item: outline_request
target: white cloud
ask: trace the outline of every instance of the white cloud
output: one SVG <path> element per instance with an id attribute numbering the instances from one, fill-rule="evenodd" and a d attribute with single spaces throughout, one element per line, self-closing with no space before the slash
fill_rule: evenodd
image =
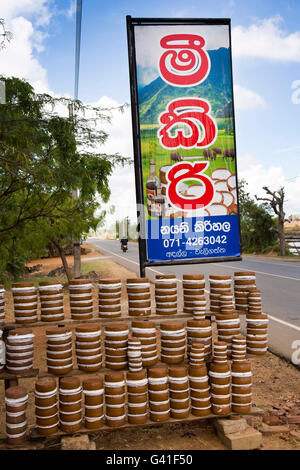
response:
<path id="1" fill-rule="evenodd" d="M 44 47 L 43 42 L 47 34 L 44 28 L 49 24 L 52 14 L 49 7 L 52 5 L 52 0 L 0 0 L 0 6 L 1 16 L 5 21 L 6 29 L 10 31 L 13 35 L 12 39 L 0 53 L 0 74 L 8 76 L 14 76 L 27 79 L 35 88 L 39 92 L 44 92 L 48 91 L 47 75 L 45 68 L 41 66 L 35 54 L 42 51 Z"/>
<path id="2" fill-rule="evenodd" d="M 260 108 L 263 109 L 267 107 L 267 104 L 263 97 L 257 93 L 245 87 L 238 85 L 234 85 L 234 92 L 235 108 L 243 110 L 251 110 Z"/>
<path id="3" fill-rule="evenodd" d="M 11 20 L 9 28 L 13 34 L 13 39 L 10 44 L 8 44 L 6 48 L 0 52 L 1 57 L 0 68 L 0 73 L 6 76 L 14 76 L 27 79 L 39 92 L 48 91 L 47 76 L 46 70 L 42 67 L 33 53 L 33 41 L 34 31 L 32 23 L 23 17 L 18 17 Z"/>
<path id="4" fill-rule="evenodd" d="M 300 31 L 288 34 L 282 27 L 283 19 L 279 14 L 266 19 L 256 21 L 256 23 L 252 24 L 247 28 L 241 26 L 237 26 L 232 29 L 232 50 L 234 58 L 257 58 L 266 59 L 271 61 L 288 62 L 300 62 Z"/>
<path id="5" fill-rule="evenodd" d="M 74 15 L 76 11 L 76 0 L 71 0 L 70 5 L 67 11 L 66 12 L 66 16 L 71 19 Z"/>
<path id="6" fill-rule="evenodd" d="M 37 26 L 43 26 L 48 25 L 51 17 L 50 7 L 54 0 L 0 0 L 0 5 L 1 17 L 5 19 L 6 22 L 8 22 L 13 18 L 20 16 L 28 17 L 32 15 Z"/>
<path id="7" fill-rule="evenodd" d="M 111 191 L 111 196 L 109 202 L 101 205 L 101 210 L 104 209 L 108 210 L 111 205 L 115 205 L 116 209 L 115 214 L 111 215 L 107 214 L 106 220 L 109 227 L 116 219 L 120 220 L 127 216 L 134 222 L 136 218 L 136 203 L 135 186 L 134 167 L 128 165 L 124 167 L 118 165 L 109 179 L 109 184 Z M 105 144 L 98 147 L 99 152 L 111 154 L 118 152 L 125 157 L 133 158 L 132 130 L 131 123 L 131 111 L 129 106 L 123 113 L 117 110 L 112 111 L 112 120 L 111 124 L 98 122 L 98 127 L 107 132 L 109 136 Z M 118 107 L 119 105 L 116 101 L 106 96 L 104 96 L 95 103 L 91 104 L 106 108 L 109 107 Z"/>
<path id="8" fill-rule="evenodd" d="M 265 168 L 261 162 L 252 154 L 240 155 L 238 161 L 238 175 L 239 179 L 245 179 L 248 184 L 247 186 L 247 190 L 252 196 L 256 195 L 259 197 L 266 197 L 266 193 L 262 188 L 266 186 L 273 190 L 277 190 L 281 187 L 285 187 L 286 199 L 284 207 L 287 216 L 292 214 L 299 213 L 300 187 L 300 175 L 296 176 L 292 181 L 285 178 L 283 168 L 281 165 Z"/>

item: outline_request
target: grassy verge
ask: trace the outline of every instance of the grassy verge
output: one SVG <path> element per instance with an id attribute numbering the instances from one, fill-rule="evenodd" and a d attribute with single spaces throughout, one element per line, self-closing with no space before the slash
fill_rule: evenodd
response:
<path id="1" fill-rule="evenodd" d="M 39 282 L 57 281 L 58 283 L 65 284 L 68 282 L 67 278 L 65 274 L 58 276 L 48 276 L 43 273 L 37 273 L 33 274 L 27 274 L 15 281 L 5 281 L 5 289 L 10 290 L 13 282 L 30 282 L 34 283 L 35 287 L 38 287 Z M 81 271 L 83 276 L 91 272 L 95 272 L 99 277 L 109 277 L 110 273 L 111 264 L 110 260 L 103 259 L 102 261 L 99 257 L 99 261 L 97 260 L 82 263 Z M 61 266 L 61 263 L 58 261 L 57 267 Z"/>

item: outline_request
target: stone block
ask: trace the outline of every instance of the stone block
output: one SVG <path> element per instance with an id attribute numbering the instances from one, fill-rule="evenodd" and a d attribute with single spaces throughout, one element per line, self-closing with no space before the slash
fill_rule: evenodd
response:
<path id="1" fill-rule="evenodd" d="M 248 426 L 246 421 L 244 418 L 240 418 L 237 420 L 238 419 L 231 420 L 233 419 L 217 419 L 214 424 L 218 432 L 221 432 L 226 435 L 232 433 L 239 432 L 245 430 Z"/>
<path id="2" fill-rule="evenodd" d="M 61 450 L 90 450 L 90 443 L 89 436 L 86 434 L 81 434 L 83 435 L 72 437 L 62 437 L 61 440 Z"/>
<path id="3" fill-rule="evenodd" d="M 277 433 L 288 433 L 290 430 L 288 425 L 283 425 L 271 426 L 263 422 L 259 428 L 262 433 L 266 435 L 269 435 Z"/>
<path id="4" fill-rule="evenodd" d="M 228 449 L 233 450 L 253 450 L 259 448 L 262 444 L 262 434 L 258 431 L 250 427 L 246 427 L 248 428 L 240 432 L 231 433 L 226 435 L 218 431 L 218 436 L 223 443 Z"/>

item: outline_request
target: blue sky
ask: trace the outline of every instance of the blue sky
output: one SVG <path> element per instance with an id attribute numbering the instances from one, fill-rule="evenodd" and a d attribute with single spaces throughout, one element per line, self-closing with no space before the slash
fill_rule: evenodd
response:
<path id="1" fill-rule="evenodd" d="M 239 176 L 248 180 L 250 192 L 262 194 L 261 188 L 265 183 L 276 189 L 283 184 L 288 194 L 287 213 L 300 213 L 300 160 L 300 146 L 299 129 L 300 103 L 296 105 L 297 97 L 291 95 L 298 89 L 292 89 L 292 83 L 300 78 L 300 2 L 296 0 L 262 0 L 258 2 L 247 0 L 215 0 L 211 2 L 199 0 L 152 0 L 148 2 L 133 0 L 83 0 L 82 38 L 79 97 L 83 102 L 96 102 L 112 104 L 130 102 L 129 88 L 126 28 L 126 15 L 137 17 L 230 17 L 232 21 L 233 63 L 233 79 L 235 87 L 237 146 Z M 14 33 L 14 39 L 5 51 L 0 51 L 0 73 L 22 76 L 28 79 L 41 91 L 49 91 L 56 94 L 73 94 L 74 78 L 75 12 L 73 0 L 0 0 L 0 17 L 4 17 L 10 30 Z M 111 129 L 112 137 L 107 146 L 107 150 L 117 150 L 125 154 L 132 154 L 129 110 L 123 117 L 117 116 Z M 130 188 L 127 199 L 134 200 L 133 179 L 133 169 L 125 169 L 122 178 Z M 117 202 L 120 189 L 120 173 L 112 182 L 112 204 Z M 134 202 L 131 202 L 130 214 L 134 214 Z"/>

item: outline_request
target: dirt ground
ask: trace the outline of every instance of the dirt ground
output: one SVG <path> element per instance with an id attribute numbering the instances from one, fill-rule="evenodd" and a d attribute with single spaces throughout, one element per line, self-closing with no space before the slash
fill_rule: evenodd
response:
<path id="1" fill-rule="evenodd" d="M 154 449 L 180 450 L 205 449 L 216 450 L 225 448 L 214 432 L 212 420 L 208 420 L 198 423 L 169 424 L 157 427 L 145 429 L 138 429 L 138 439 L 136 439 L 137 430 L 116 430 L 112 432 L 103 431 L 92 434 L 92 438 L 96 443 L 97 449 L 117 450 Z M 300 370 L 269 352 L 264 356 L 248 357 L 252 367 L 253 377 L 253 404 L 265 411 L 266 415 L 277 413 L 278 409 L 286 407 L 285 414 L 290 409 L 298 409 L 300 415 Z M 130 277 L 136 277 L 136 274 L 119 265 L 90 248 L 89 253 L 82 257 L 82 272 L 90 274 L 91 278 L 95 281 L 97 277 L 119 277 L 123 282 Z M 263 449 L 281 449 L 300 450 L 300 424 L 290 424 L 288 432 L 267 435 L 263 435 Z M 41 373 L 46 372 L 46 346 L 45 331 L 47 327 L 34 328 L 34 337 L 35 351 L 34 368 L 38 368 Z M 43 264 L 40 272 L 25 276 L 27 280 L 32 279 L 37 283 L 41 279 L 45 279 L 49 271 L 61 265 L 60 258 L 33 260 L 29 265 Z M 35 379 L 20 379 L 19 383 L 27 388 L 29 392 L 29 402 L 27 414 L 29 426 L 34 426 L 34 389 Z M 5 439 L 5 431 L 4 382 L 0 380 L 0 439 Z M 6 295 L 7 309 L 6 322 L 13 321 L 13 308 L 11 291 L 7 291 Z M 250 418 L 249 423 L 260 430 L 262 417 Z M 126 309 L 127 299 L 124 285 L 123 284 L 122 299 L 122 311 L 124 316 Z M 70 313 L 67 296 L 67 290 L 65 287 L 65 317 L 70 319 Z M 97 287 L 94 282 L 95 315 L 97 315 Z M 59 443 L 54 440 L 47 443 L 47 448 L 56 448 Z M 67 279 L 63 276 L 56 278 L 65 285 Z M 213 323 L 213 334 L 216 339 L 216 329 Z M 80 378 L 84 379 L 85 375 L 81 373 Z"/>

